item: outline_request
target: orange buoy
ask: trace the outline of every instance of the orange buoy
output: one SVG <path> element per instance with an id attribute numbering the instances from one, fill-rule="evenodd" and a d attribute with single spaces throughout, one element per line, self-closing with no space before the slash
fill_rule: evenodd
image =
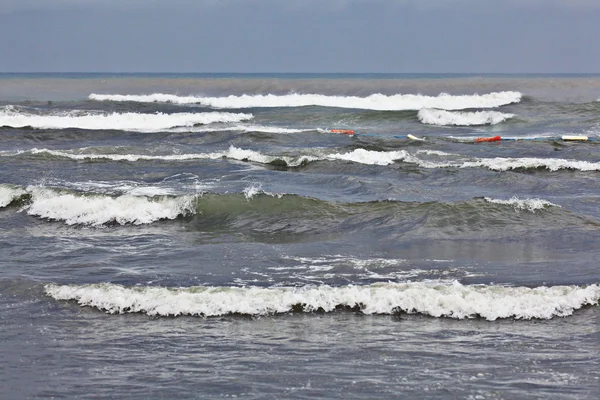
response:
<path id="1" fill-rule="evenodd" d="M 473 141 L 477 142 L 490 142 L 499 141 L 501 140 L 501 136 L 496 136 L 492 137 L 477 138 Z"/>
<path id="2" fill-rule="evenodd" d="M 334 133 L 342 133 L 350 135 L 354 135 L 356 133 L 352 130 L 342 129 L 331 129 L 331 132 Z"/>

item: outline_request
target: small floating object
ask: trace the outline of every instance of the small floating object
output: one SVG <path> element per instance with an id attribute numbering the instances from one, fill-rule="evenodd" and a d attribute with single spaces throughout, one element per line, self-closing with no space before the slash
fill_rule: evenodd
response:
<path id="1" fill-rule="evenodd" d="M 420 138 L 415 136 L 411 134 L 408 134 L 407 137 L 408 139 L 420 141 L 425 141 L 425 139 L 424 138 Z"/>
<path id="2" fill-rule="evenodd" d="M 331 129 L 331 132 L 334 133 L 341 133 L 351 135 L 355 135 L 355 131 L 346 129 Z"/>
<path id="3" fill-rule="evenodd" d="M 475 137 L 474 142 L 493 142 L 502 140 L 501 136 L 496 136 L 492 137 L 482 137 L 476 138 Z"/>
<path id="4" fill-rule="evenodd" d="M 564 135 L 560 138 L 564 141 L 587 141 L 590 139 L 586 136 L 568 135 Z"/>

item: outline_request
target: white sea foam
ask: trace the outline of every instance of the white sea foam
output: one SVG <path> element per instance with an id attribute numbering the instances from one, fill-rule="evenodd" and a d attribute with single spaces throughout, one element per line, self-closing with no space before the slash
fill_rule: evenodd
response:
<path id="1" fill-rule="evenodd" d="M 174 219 L 182 215 L 195 214 L 195 196 L 163 197 L 152 197 L 125 195 L 114 197 L 103 195 L 78 195 L 60 192 L 49 188 L 31 186 L 26 189 L 32 194 L 31 204 L 24 208 L 27 214 L 55 220 L 63 221 L 69 225 L 78 224 L 96 226 L 114 222 L 121 224 L 148 224 L 161 219 Z"/>
<path id="2" fill-rule="evenodd" d="M 12 202 L 20 197 L 25 194 L 27 194 L 27 192 L 21 188 L 13 185 L 0 184 L 0 208 L 6 207 Z"/>
<path id="3" fill-rule="evenodd" d="M 421 122 L 432 125 L 445 126 L 451 125 L 460 126 L 485 125 L 495 125 L 509 119 L 514 117 L 514 114 L 503 113 L 495 111 L 460 112 L 453 112 L 444 110 L 432 109 L 423 109 L 418 112 L 418 117 Z"/>
<path id="4" fill-rule="evenodd" d="M 393 95 L 373 94 L 366 97 L 348 96 L 331 96 L 319 94 L 298 94 L 294 93 L 285 95 L 248 95 L 220 97 L 186 96 L 179 96 L 166 94 L 132 95 L 91 94 L 89 98 L 93 100 L 106 101 L 166 102 L 181 104 L 199 104 L 209 107 L 225 109 L 231 108 L 286 107 L 315 106 L 379 110 L 419 110 L 425 108 L 432 108 L 450 110 L 455 110 L 471 108 L 493 108 L 512 103 L 520 102 L 522 94 L 514 91 L 504 91 L 485 94 L 461 95 L 452 95 L 445 93 L 435 96 L 428 96 L 417 94 L 399 94 Z"/>
<path id="5" fill-rule="evenodd" d="M 70 114 L 54 115 L 41 115 L 10 111 L 4 110 L 0 112 L 0 126 L 9 126 L 17 128 L 28 127 L 43 129 L 60 129 L 75 128 L 93 130 L 121 130 L 143 132 L 157 132 L 177 127 L 192 127 L 199 124 L 208 124 L 222 122 L 239 122 L 253 118 L 252 114 L 220 112 L 190 113 L 177 113 L 171 114 L 157 113 L 153 114 L 137 113 L 112 113 L 108 114 L 90 113 L 83 115 L 79 112 Z"/>
<path id="6" fill-rule="evenodd" d="M 189 288 L 127 287 L 113 284 L 69 285 L 48 284 L 44 287 L 47 294 L 57 300 L 73 300 L 84 306 L 90 306 L 112 313 L 138 312 L 154 316 L 200 315 L 205 316 L 216 316 L 237 313 L 251 315 L 264 315 L 289 312 L 299 305 L 305 313 L 320 310 L 327 312 L 333 311 L 339 306 L 356 307 L 366 314 L 389 314 L 401 311 L 439 317 L 447 317 L 459 319 L 481 317 L 491 321 L 502 318 L 529 319 L 533 318 L 546 319 L 571 315 L 576 310 L 586 305 L 597 305 L 600 299 L 600 287 L 596 284 L 585 287 L 573 286 L 538 287 L 534 288 L 493 285 L 463 285 L 457 282 L 448 283 L 430 282 L 382 283 L 360 286 L 335 287 L 327 286 L 285 287 L 193 287 Z"/>
<path id="7" fill-rule="evenodd" d="M 485 197 L 484 199 L 488 202 L 496 204 L 508 205 L 512 206 L 516 210 L 523 210 L 533 212 L 544 209 L 550 207 L 560 207 L 560 206 L 545 200 L 537 198 L 527 199 L 520 199 L 516 197 L 512 197 L 508 200 L 496 199 Z"/>
<path id="8" fill-rule="evenodd" d="M 348 153 L 338 153 L 330 154 L 326 157 L 329 159 L 333 159 L 350 161 L 358 163 L 373 165 L 387 165 L 392 164 L 396 161 L 408 158 L 412 159 L 408 152 L 403 150 L 386 152 L 366 150 L 364 149 L 356 149 Z"/>
<path id="9" fill-rule="evenodd" d="M 252 199 L 255 195 L 263 193 L 262 186 L 259 184 L 252 184 L 244 189 L 244 194 L 247 200 Z"/>

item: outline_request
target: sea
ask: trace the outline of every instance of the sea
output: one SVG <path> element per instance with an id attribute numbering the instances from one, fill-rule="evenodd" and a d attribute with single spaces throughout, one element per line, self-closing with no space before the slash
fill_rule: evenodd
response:
<path id="1" fill-rule="evenodd" d="M 4 74 L 0 74 L 0 399 L 181 399 L 204 398 L 291 399 L 598 399 L 600 393 L 600 75 L 404 74 Z"/>

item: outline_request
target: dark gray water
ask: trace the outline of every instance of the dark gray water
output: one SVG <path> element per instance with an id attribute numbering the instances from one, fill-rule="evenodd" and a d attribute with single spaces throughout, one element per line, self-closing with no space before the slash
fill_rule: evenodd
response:
<path id="1" fill-rule="evenodd" d="M 599 266 L 600 76 L 154 75 L 0 75 L 0 211 L 0 397 L 5 398 L 472 398 L 597 398 L 600 394 L 600 275 Z M 354 130 L 355 135 L 330 132 L 334 129 Z"/>

